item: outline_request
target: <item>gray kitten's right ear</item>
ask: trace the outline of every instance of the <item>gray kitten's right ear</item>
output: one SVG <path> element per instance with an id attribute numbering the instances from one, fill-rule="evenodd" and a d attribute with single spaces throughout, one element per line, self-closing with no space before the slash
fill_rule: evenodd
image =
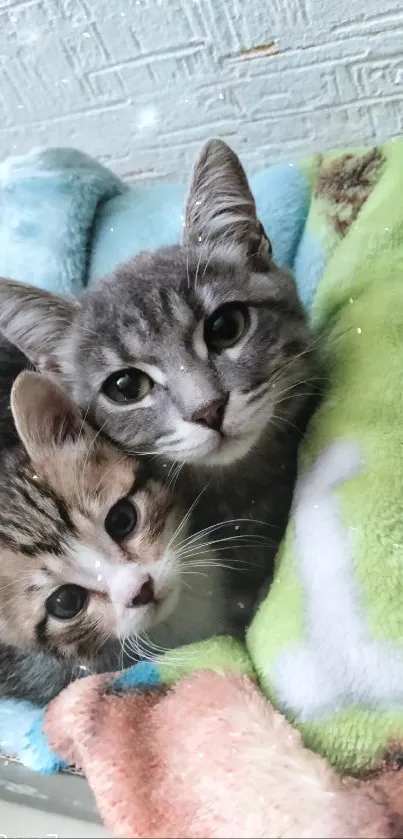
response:
<path id="1" fill-rule="evenodd" d="M 195 165 L 185 209 L 183 236 L 184 245 L 196 246 L 203 244 L 209 251 L 218 245 L 232 252 L 236 258 L 246 262 L 256 257 L 267 266 L 271 256 L 271 245 L 262 225 L 257 216 L 255 202 L 244 170 L 237 156 L 226 143 L 218 139 L 213 139 L 206 143 Z"/>
<path id="2" fill-rule="evenodd" d="M 49 370 L 57 370 L 57 361 L 58 351 L 67 329 L 72 322 L 79 307 L 78 301 L 57 296 L 31 286 L 8 280 L 0 279 L 0 329 L 8 340 L 15 344 L 31 361 L 38 369 Z"/>

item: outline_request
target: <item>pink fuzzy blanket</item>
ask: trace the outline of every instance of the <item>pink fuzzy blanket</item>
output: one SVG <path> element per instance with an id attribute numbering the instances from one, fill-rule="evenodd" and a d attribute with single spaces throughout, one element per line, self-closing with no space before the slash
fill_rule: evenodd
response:
<path id="1" fill-rule="evenodd" d="M 200 671 L 194 675 L 183 679 L 173 686 L 142 691 L 120 692 L 113 689 L 111 677 L 95 676 L 74 683 L 50 704 L 46 716 L 46 730 L 51 746 L 66 759 L 83 770 L 93 791 L 106 826 L 116 837 L 186 837 L 190 839 L 278 837 L 403 837 L 403 779 L 395 753 L 368 778 L 341 777 L 320 757 L 304 747 L 299 735 L 259 692 L 252 679 L 246 676 Z"/>

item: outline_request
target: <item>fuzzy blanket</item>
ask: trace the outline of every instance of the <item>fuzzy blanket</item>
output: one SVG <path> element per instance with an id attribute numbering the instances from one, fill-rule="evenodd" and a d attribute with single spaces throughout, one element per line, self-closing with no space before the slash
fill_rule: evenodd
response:
<path id="1" fill-rule="evenodd" d="M 403 528 L 401 510 L 403 483 L 403 427 L 399 394 L 403 359 L 403 204 L 403 141 L 394 141 L 377 148 L 318 155 L 299 164 L 275 167 L 251 179 L 259 210 L 279 264 L 291 266 L 325 355 L 330 379 L 323 404 L 313 418 L 304 441 L 291 521 L 278 558 L 274 584 L 248 632 L 246 648 L 224 637 L 169 654 L 156 664 L 143 663 L 116 677 L 89 677 L 71 686 L 43 710 L 24 703 L 0 702 L 0 744 L 40 771 L 54 771 L 72 761 L 84 769 L 108 828 L 118 836 L 252 837 L 257 836 L 403 836 L 403 788 L 399 770 L 403 754 L 403 628 Z M 176 240 L 179 232 L 182 192 L 180 187 L 129 189 L 95 163 L 73 151 L 58 150 L 7 163 L 0 175 L 2 182 L 0 272 L 47 287 L 75 292 L 138 249 Z M 53 249 L 52 276 L 45 255 Z M 7 215 L 8 200 L 15 211 Z"/>

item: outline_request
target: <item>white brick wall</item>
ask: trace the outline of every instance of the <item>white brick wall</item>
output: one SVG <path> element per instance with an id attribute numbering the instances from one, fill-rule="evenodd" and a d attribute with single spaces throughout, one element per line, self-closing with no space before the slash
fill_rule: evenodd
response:
<path id="1" fill-rule="evenodd" d="M 321 148 L 346 144 L 366 144 L 402 133 L 403 109 L 403 0 L 0 0 L 0 157 L 25 151 L 36 145 L 75 145 L 94 155 L 131 180 L 183 178 L 202 140 L 215 134 L 226 138 L 242 155 L 252 169 L 275 160 L 292 158 Z"/>

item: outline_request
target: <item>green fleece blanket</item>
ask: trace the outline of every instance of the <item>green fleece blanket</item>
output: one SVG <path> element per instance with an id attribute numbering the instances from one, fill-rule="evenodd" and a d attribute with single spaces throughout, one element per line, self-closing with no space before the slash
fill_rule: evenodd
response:
<path id="1" fill-rule="evenodd" d="M 403 144 L 394 141 L 379 149 L 347 155 L 330 155 L 308 164 L 312 187 L 312 199 L 307 228 L 320 242 L 326 256 L 326 266 L 312 302 L 312 323 L 325 356 L 329 378 L 326 399 L 312 420 L 300 456 L 300 466 L 293 511 L 285 542 L 279 554 L 275 582 L 249 632 L 248 647 L 262 686 L 272 700 L 303 732 L 306 743 L 345 770 L 371 767 L 403 733 L 403 429 L 400 392 L 403 370 Z"/>

